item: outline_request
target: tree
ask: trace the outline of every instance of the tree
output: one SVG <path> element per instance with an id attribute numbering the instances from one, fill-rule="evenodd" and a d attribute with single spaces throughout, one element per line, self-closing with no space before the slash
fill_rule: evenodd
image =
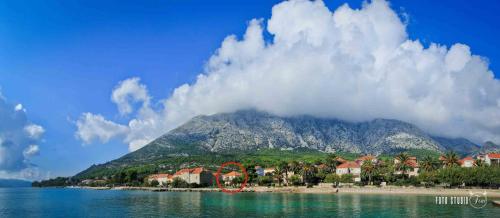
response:
<path id="1" fill-rule="evenodd" d="M 458 155 L 454 152 L 449 152 L 447 153 L 446 153 L 443 160 L 443 164 L 447 167 L 459 166 L 459 160 Z"/>
<path id="2" fill-rule="evenodd" d="M 407 173 L 407 172 L 411 167 L 409 164 L 410 157 L 409 156 L 407 153 L 401 153 L 397 155 L 396 158 L 399 162 L 395 165 L 395 167 L 397 170 L 402 172 L 403 177 L 405 177 Z"/>
<path id="3" fill-rule="evenodd" d="M 283 176 L 284 170 L 281 165 L 277 165 L 274 170 L 274 177 L 278 182 L 278 184 L 280 187 L 283 180 Z"/>
<path id="4" fill-rule="evenodd" d="M 418 177 L 418 181 L 425 184 L 425 186 L 430 186 L 434 185 L 437 181 L 436 175 L 436 171 L 432 171 L 424 170 L 423 172 L 419 173 Z"/>
<path id="5" fill-rule="evenodd" d="M 338 184 L 340 181 L 340 176 L 337 174 L 332 173 L 327 175 L 326 174 L 324 181 L 324 182 L 328 183 L 332 183 L 336 186 L 338 186 Z"/>
<path id="6" fill-rule="evenodd" d="M 339 156 L 338 156 L 335 154 L 329 154 L 326 159 L 325 162 L 328 168 L 329 173 L 334 173 L 336 169 L 336 168 L 340 163 L 340 161 L 338 161 Z"/>
<path id="7" fill-rule="evenodd" d="M 375 163 L 374 165 L 372 161 L 364 161 L 363 165 L 362 166 L 362 175 L 363 173 L 364 177 L 368 177 L 368 184 L 371 185 L 372 183 L 372 178 L 376 172 L 377 169 L 376 168 Z"/>
<path id="8" fill-rule="evenodd" d="M 177 177 L 173 179 L 172 183 L 172 187 L 177 188 L 186 188 L 190 185 L 188 183 L 181 178 Z"/>
<path id="9" fill-rule="evenodd" d="M 340 181 L 344 183 L 352 183 L 353 181 L 353 175 L 351 174 L 345 174 L 341 176 Z"/>
<path id="10" fill-rule="evenodd" d="M 133 170 L 129 170 L 128 172 L 127 170 L 126 182 L 131 183 L 136 182 L 138 178 L 138 174 L 137 171 Z"/>
<path id="11" fill-rule="evenodd" d="M 301 170 L 301 174 L 304 180 L 304 182 L 308 184 L 312 182 L 314 176 L 317 170 L 316 169 L 313 164 L 307 163 L 305 164 L 304 164 Z"/>
<path id="12" fill-rule="evenodd" d="M 255 168 L 255 164 L 250 164 L 246 167 L 246 171 L 248 175 L 248 182 L 249 184 L 253 184 L 253 183 L 257 182 L 257 178 L 258 176 Z"/>
<path id="13" fill-rule="evenodd" d="M 286 162 L 282 161 L 278 164 L 280 166 L 282 170 L 285 175 L 284 177 L 284 181 L 286 181 L 286 185 L 288 185 L 288 172 L 290 171 L 290 167 L 289 166 Z"/>
<path id="14" fill-rule="evenodd" d="M 455 166 L 451 166 L 440 170 L 438 174 L 438 178 L 440 182 L 447 184 L 450 186 L 457 186 L 463 184 L 465 180 L 464 168 L 459 167 Z"/>
<path id="15" fill-rule="evenodd" d="M 231 183 L 233 186 L 237 186 L 243 183 L 245 179 L 245 177 L 243 176 L 240 176 L 233 178 L 231 182 Z"/>
<path id="16" fill-rule="evenodd" d="M 157 180 L 153 180 L 150 182 L 150 186 L 155 187 L 159 185 L 159 182 Z"/>
<path id="17" fill-rule="evenodd" d="M 268 186 L 272 184 L 273 180 L 274 179 L 270 176 L 260 176 L 262 177 L 258 177 L 258 184 L 261 186 Z"/>
<path id="18" fill-rule="evenodd" d="M 427 157 L 424 157 L 420 163 L 419 163 L 421 167 L 424 171 L 429 172 L 433 171 L 437 169 L 439 164 L 437 160 L 436 160 L 430 156 L 425 156 Z"/>
<path id="19" fill-rule="evenodd" d="M 478 167 L 483 167 L 487 166 L 484 160 L 478 159 L 476 160 L 475 161 L 475 165 Z"/>
<path id="20" fill-rule="evenodd" d="M 117 184 L 122 184 L 126 183 L 127 174 L 123 171 L 120 171 L 120 172 L 114 175 L 113 178 L 113 182 Z"/>
<path id="21" fill-rule="evenodd" d="M 294 172 L 294 174 L 299 174 L 301 169 L 301 164 L 298 162 L 294 160 L 295 161 L 291 161 L 288 165 L 288 167 L 291 172 Z"/>
<path id="22" fill-rule="evenodd" d="M 302 183 L 302 182 L 299 176 L 297 175 L 292 175 L 290 179 L 290 180 L 292 184 L 292 185 L 297 186 L 301 185 Z"/>

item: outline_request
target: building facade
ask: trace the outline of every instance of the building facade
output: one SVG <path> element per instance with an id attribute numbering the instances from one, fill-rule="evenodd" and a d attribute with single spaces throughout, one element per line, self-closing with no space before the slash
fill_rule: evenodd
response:
<path id="1" fill-rule="evenodd" d="M 183 169 L 182 169 L 176 172 L 173 176 L 173 178 L 179 178 L 185 181 L 190 184 L 193 183 L 200 185 L 203 185 L 208 186 L 213 184 L 213 181 L 214 177 L 212 172 L 208 170 L 201 167 L 197 167 L 199 168 Z"/>

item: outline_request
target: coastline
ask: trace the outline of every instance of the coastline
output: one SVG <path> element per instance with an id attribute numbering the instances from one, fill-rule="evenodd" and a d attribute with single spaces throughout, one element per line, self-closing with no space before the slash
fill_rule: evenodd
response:
<path id="1" fill-rule="evenodd" d="M 455 196 L 466 196 L 470 193 L 482 193 L 486 192 L 488 197 L 500 198 L 500 189 L 485 189 L 465 188 L 461 189 L 455 188 L 456 189 L 436 188 L 414 187 L 344 187 L 340 188 L 326 187 L 314 187 L 310 188 L 302 187 L 270 187 L 256 186 L 254 187 L 247 187 L 242 190 L 242 192 L 271 193 L 297 193 L 320 194 L 366 194 L 389 195 L 422 195 Z M 220 188 L 171 188 L 149 187 L 133 187 L 129 186 L 109 187 L 94 187 L 80 186 L 72 188 L 79 188 L 97 190 L 134 190 L 158 192 L 221 192 Z"/>

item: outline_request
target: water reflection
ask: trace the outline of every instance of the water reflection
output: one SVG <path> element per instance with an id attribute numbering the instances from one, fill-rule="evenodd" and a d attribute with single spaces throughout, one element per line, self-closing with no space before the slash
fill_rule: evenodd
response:
<path id="1" fill-rule="evenodd" d="M 318 194 L 291 194 L 269 193 L 240 193 L 231 195 L 222 193 L 173 192 L 115 191 L 71 190 L 65 189 L 0 189 L 0 217 L 201 217 L 325 217 L 373 217 L 404 217 L 497 217 L 498 209 L 489 204 L 484 209 L 475 209 L 467 205 L 435 205 L 434 196 L 397 195 Z"/>

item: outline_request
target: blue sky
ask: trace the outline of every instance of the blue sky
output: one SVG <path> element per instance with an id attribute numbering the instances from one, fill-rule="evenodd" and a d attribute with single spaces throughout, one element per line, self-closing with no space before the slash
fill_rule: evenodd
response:
<path id="1" fill-rule="evenodd" d="M 118 82 L 131 77 L 140 77 L 142 83 L 147 85 L 150 95 L 156 100 L 168 98 L 175 88 L 185 83 L 193 83 L 202 71 L 205 63 L 220 45 L 226 36 L 232 34 L 243 35 L 250 19 L 271 17 L 271 9 L 278 1 L 149 1 L 91 1 L 7 1 L 0 2 L 0 91 L 10 104 L 22 103 L 30 120 L 44 127 L 45 131 L 38 156 L 32 158 L 32 162 L 45 172 L 50 172 L 50 176 L 69 176 L 95 163 L 101 163 L 120 157 L 128 152 L 128 148 L 121 140 L 115 139 L 103 144 L 98 143 L 82 146 L 82 142 L 75 138 L 75 122 L 83 112 L 93 111 L 117 122 L 126 122 L 130 117 L 117 115 L 117 106 L 110 101 L 111 92 Z M 408 33 L 410 39 L 418 39 L 427 47 L 431 41 L 448 47 L 457 42 L 470 46 L 471 52 L 489 59 L 490 67 L 496 78 L 500 78 L 499 30 L 498 26 L 500 5 L 493 1 L 404 1 L 391 1 L 391 7 L 402 17 L 408 17 Z M 325 0 L 325 4 L 332 10 L 346 2 Z M 362 1 L 347 1 L 351 7 L 359 8 Z"/>

